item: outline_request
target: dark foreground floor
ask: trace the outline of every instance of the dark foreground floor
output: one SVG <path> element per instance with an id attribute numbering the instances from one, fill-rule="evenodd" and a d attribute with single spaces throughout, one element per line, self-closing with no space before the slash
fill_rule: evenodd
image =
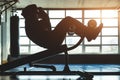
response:
<path id="1" fill-rule="evenodd" d="M 92 65 L 84 64 L 79 64 L 81 65 L 75 64 L 70 64 L 69 66 L 71 71 L 76 71 L 87 72 L 91 72 L 95 75 L 94 76 L 93 80 L 120 80 L 120 76 L 119 74 L 115 74 L 116 72 L 119 73 L 120 71 L 120 65 L 116 65 L 112 64 L 108 65 L 102 64 L 104 65 L 100 64 L 101 65 L 95 64 L 90 64 Z M 17 76 L 9 75 L 3 75 L 5 76 L 1 75 L 0 78 L 0 80 L 80 80 L 79 78 L 81 77 L 78 75 L 65 75 L 61 74 L 57 75 L 43 75 L 45 74 L 41 75 L 37 75 L 37 74 L 35 75 L 15 75 Z M 7 71 L 8 72 L 15 72 L 22 71 L 25 69 L 22 67 L 27 67 L 27 71 L 51 71 L 50 69 L 40 68 L 30 67 L 27 65 L 23 65 L 25 66 L 18 67 L 18 68 Z M 62 71 L 64 69 L 64 65 L 60 64 L 55 64 L 57 65 L 53 65 L 55 66 L 57 71 Z M 102 75 L 100 74 L 101 75 L 97 74 L 97 75 L 93 73 L 97 73 L 95 72 L 103 73 Z M 111 73 L 109 74 L 104 74 L 104 72 L 107 73 Z M 113 75 L 112 73 L 113 71 Z"/>

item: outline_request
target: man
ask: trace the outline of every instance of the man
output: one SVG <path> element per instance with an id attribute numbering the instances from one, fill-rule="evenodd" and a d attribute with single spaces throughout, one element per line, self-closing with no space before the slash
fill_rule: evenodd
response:
<path id="1" fill-rule="evenodd" d="M 66 35 L 66 33 L 70 32 L 74 32 L 76 34 L 81 37 L 86 37 L 88 41 L 92 41 L 91 40 L 96 38 L 101 30 L 103 26 L 102 22 L 97 28 L 97 24 L 95 20 L 91 20 L 88 22 L 88 26 L 86 26 L 77 20 L 71 17 L 69 17 L 69 16 L 61 20 L 55 28 L 54 30 L 51 30 L 51 26 L 50 22 L 49 17 L 40 6 L 39 8 L 34 4 L 30 4 L 32 5 L 29 5 L 23 9 L 22 14 L 25 19 L 25 28 L 27 36 L 35 43 L 38 45 L 48 49 L 57 47 L 61 45 L 62 45 L 62 43 Z"/>

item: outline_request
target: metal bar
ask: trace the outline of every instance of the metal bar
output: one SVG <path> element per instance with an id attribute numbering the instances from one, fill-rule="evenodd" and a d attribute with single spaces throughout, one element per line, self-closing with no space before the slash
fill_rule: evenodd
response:
<path id="1" fill-rule="evenodd" d="M 58 71 L 54 72 L 50 71 L 21 71 L 17 72 L 1 72 L 0 75 L 73 75 L 77 74 L 78 76 L 78 72 L 73 71 L 69 72 Z"/>
<path id="2" fill-rule="evenodd" d="M 56 55 L 60 53 L 65 51 L 67 48 L 67 46 L 65 45 L 61 45 L 63 46 L 60 46 L 54 49 L 42 51 L 42 52 L 35 53 L 35 54 L 24 57 L 10 62 L 6 63 L 2 65 L 0 65 L 0 71 L 2 72 L 16 67 L 29 63 L 33 61 L 40 60 L 47 58 L 51 56 Z"/>
<path id="3" fill-rule="evenodd" d="M 10 3 L 14 1 L 10 1 L 8 2 L 7 2 L 3 4 L 0 5 L 0 7 L 2 6 L 6 6 L 5 5 Z M 3 2 L 5 2 L 4 0 Z"/>
<path id="4" fill-rule="evenodd" d="M 83 76 L 84 75 L 88 75 L 83 72 L 77 71 L 63 72 L 65 71 L 20 71 L 18 72 L 0 72 L 0 75 L 6 75 L 4 76 L 11 75 L 79 75 Z M 120 75 L 120 72 L 87 72 L 89 75 L 89 73 L 93 75 Z"/>
<path id="5" fill-rule="evenodd" d="M 90 72 L 91 74 L 96 75 L 120 75 L 120 72 Z"/>
<path id="6" fill-rule="evenodd" d="M 14 3 L 7 7 L 3 10 L 0 12 L 1 14 L 9 8 L 13 6 L 13 5 L 17 3 L 15 1 Z"/>

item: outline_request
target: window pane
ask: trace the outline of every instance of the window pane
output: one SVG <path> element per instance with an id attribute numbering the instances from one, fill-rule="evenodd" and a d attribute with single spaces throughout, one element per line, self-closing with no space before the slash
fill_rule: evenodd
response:
<path id="1" fill-rule="evenodd" d="M 104 19 L 102 20 L 103 26 L 118 26 L 118 19 Z"/>
<path id="2" fill-rule="evenodd" d="M 28 37 L 20 37 L 20 44 L 23 45 L 29 45 L 29 41 Z"/>
<path id="3" fill-rule="evenodd" d="M 20 19 L 19 23 L 19 27 L 25 27 L 25 20 L 24 19 Z"/>
<path id="4" fill-rule="evenodd" d="M 64 18 L 65 16 L 65 11 L 63 10 L 49 10 L 49 17 L 52 18 Z"/>
<path id="5" fill-rule="evenodd" d="M 43 51 L 44 50 L 46 50 L 44 48 L 37 46 L 31 46 L 31 50 L 30 48 L 31 52 L 30 50 L 31 54 L 32 54 Z"/>
<path id="6" fill-rule="evenodd" d="M 118 11 L 116 10 L 102 10 L 102 17 L 111 18 L 118 17 Z"/>
<path id="7" fill-rule="evenodd" d="M 96 53 L 100 53 L 100 47 L 98 46 L 86 46 L 85 48 L 85 52 L 88 53 L 92 53 L 92 54 Z"/>
<path id="8" fill-rule="evenodd" d="M 102 44 L 118 44 L 118 37 L 102 37 Z"/>
<path id="9" fill-rule="evenodd" d="M 82 19 L 75 19 L 81 22 L 82 24 Z"/>
<path id="10" fill-rule="evenodd" d="M 25 53 L 25 54 L 29 52 L 29 50 L 28 46 L 20 46 L 20 53 Z"/>
<path id="11" fill-rule="evenodd" d="M 20 32 L 19 30 L 20 36 L 26 36 L 25 28 L 20 28 Z"/>
<path id="12" fill-rule="evenodd" d="M 70 16 L 76 18 L 82 18 L 82 11 L 80 10 L 66 10 L 66 16 Z"/>
<path id="13" fill-rule="evenodd" d="M 118 35 L 118 28 L 103 28 L 102 31 L 102 35 Z"/>
<path id="14" fill-rule="evenodd" d="M 56 27 L 56 25 L 63 19 L 50 19 L 51 25 L 52 27 Z"/>
<path id="15" fill-rule="evenodd" d="M 37 45 L 32 41 L 30 39 L 30 44 L 33 45 Z"/>
<path id="16" fill-rule="evenodd" d="M 85 14 L 84 17 L 87 18 L 98 18 L 99 17 L 100 19 L 100 10 L 85 10 Z"/>
<path id="17" fill-rule="evenodd" d="M 87 44 L 92 45 L 98 45 L 99 44 L 100 46 L 100 37 L 97 37 L 96 39 L 89 42 L 88 42 L 86 38 L 85 40 L 85 45 L 89 45 Z"/>
<path id="18" fill-rule="evenodd" d="M 76 44 L 79 40 L 81 38 L 77 37 L 66 37 L 66 44 Z"/>
<path id="19" fill-rule="evenodd" d="M 115 53 L 113 54 L 118 53 L 118 46 L 112 46 L 114 45 L 110 46 L 102 46 L 102 53 L 108 53 L 106 54 L 111 53 Z"/>
<path id="20" fill-rule="evenodd" d="M 82 53 L 82 46 L 78 46 L 78 47 L 74 49 L 69 51 L 69 54 L 78 54 Z M 70 47 L 69 44 L 68 47 Z"/>

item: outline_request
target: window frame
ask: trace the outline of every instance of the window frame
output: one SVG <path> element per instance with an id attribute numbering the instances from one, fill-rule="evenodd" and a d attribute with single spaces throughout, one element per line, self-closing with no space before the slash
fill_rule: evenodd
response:
<path id="1" fill-rule="evenodd" d="M 49 12 L 51 9 L 52 11 L 56 10 L 60 11 L 59 10 L 63 11 L 62 10 L 66 13 L 64 13 L 64 17 L 54 18 L 50 18 L 50 20 L 55 20 L 56 19 L 60 20 L 67 16 L 66 14 L 67 10 L 70 11 L 70 10 L 73 11 L 77 10 L 75 11 L 80 10 L 81 12 L 81 17 L 76 17 L 76 19 L 79 19 L 83 22 L 81 23 L 85 23 L 85 19 L 99 19 L 101 24 L 103 18 L 104 19 L 115 19 L 119 20 L 118 17 L 120 16 L 116 17 L 109 17 L 105 18 L 107 17 L 102 17 L 102 10 L 117 10 L 115 9 L 65 9 L 53 8 L 47 9 L 49 8 L 45 8 L 45 11 L 49 14 L 47 15 L 51 14 Z M 95 54 L 107 54 L 107 53 L 103 53 L 102 50 L 102 46 L 108 46 L 112 44 L 101 44 L 100 45 L 98 44 L 93 45 L 95 44 L 90 45 L 92 44 L 85 44 L 85 39 L 80 46 L 82 46 L 82 52 L 74 53 L 72 54 L 89 54 L 89 53 L 85 53 L 85 49 L 87 45 L 87 47 L 90 46 L 96 47 L 94 46 L 98 47 L 99 45 L 100 49 L 99 51 L 101 52 Z M 119 28 L 119 22 L 117 27 L 115 26 L 104 26 L 104 28 L 118 28 L 118 35 L 102 35 L 102 31 L 99 36 L 100 40 L 100 43 L 102 43 L 102 37 L 111 37 L 109 36 L 113 37 L 117 37 L 118 39 L 118 44 L 113 44 L 111 45 L 114 46 L 118 46 L 118 50 L 117 53 L 115 53 L 116 54 L 118 54 L 120 51 L 119 42 L 120 44 L 119 40 L 120 36 L 119 38 L 119 31 L 120 33 Z M 95 18 L 89 17 L 85 18 L 84 14 L 85 16 L 85 11 L 87 10 L 96 10 L 100 11 L 100 16 L 98 17 L 93 17 Z M 31 50 L 31 46 L 37 46 L 35 44 L 31 44 L 31 40 L 29 46 L 28 44 L 29 50 L 28 54 L 29 53 L 31 53 L 30 50 L 31 52 L 30 48 Z M 53 30 L 55 28 L 55 24 L 52 28 Z M 69 37 L 71 36 L 66 35 L 66 38 Z M 23 19 L 23 17 L 20 17 L 20 19 Z M 76 35 L 72 37 L 78 37 Z M 66 39 L 65 39 L 64 43 L 66 43 Z M 114 53 L 108 53 L 110 54 L 114 54 Z M 21 36 L 19 37 L 23 37 L 25 36 Z M 23 46 L 25 45 L 21 45 L 19 46 Z M 90 53 L 91 55 L 92 53 L 93 52 Z M 20 10 L 22 9 L 17 9 Z M 24 27 L 19 27 L 22 28 Z M 68 45 L 69 47 L 69 44 Z"/>

